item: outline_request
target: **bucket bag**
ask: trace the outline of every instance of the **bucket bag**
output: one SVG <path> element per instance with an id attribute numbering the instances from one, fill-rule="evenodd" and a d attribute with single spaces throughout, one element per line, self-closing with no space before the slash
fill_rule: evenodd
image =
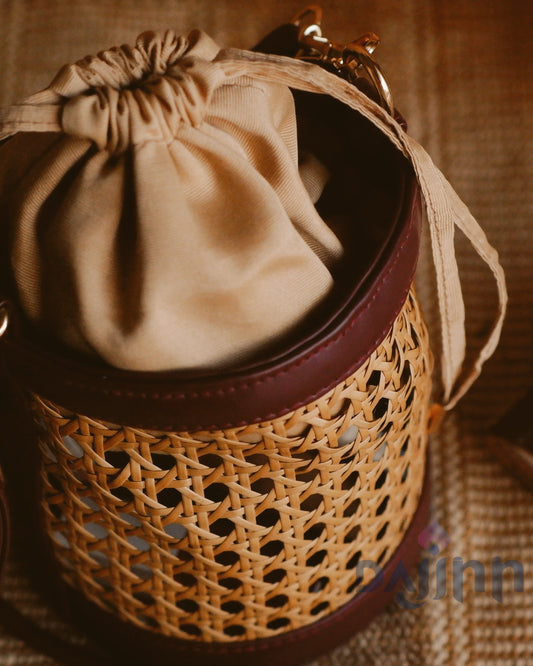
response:
<path id="1" fill-rule="evenodd" d="M 372 34 L 343 46 L 322 37 L 318 9 L 312 7 L 267 37 L 254 51 L 221 48 L 205 34 L 143 33 L 133 47 L 121 46 L 64 67 L 46 90 L 0 112 L 0 194 L 3 242 L 1 347 L 6 380 L 5 417 L 10 433 L 2 454 L 13 520 L 24 533 L 35 576 L 46 597 L 114 655 L 114 662 L 153 664 L 172 659 L 188 664 L 298 663 L 334 646 L 367 623 L 393 596 L 393 571 L 416 562 L 419 533 L 428 522 L 427 432 L 464 395 L 497 345 L 506 305 L 505 276 L 484 233 L 421 146 L 408 133 L 372 53 L 378 39 Z M 465 352 L 464 308 L 453 244 L 456 227 L 464 233 L 495 276 L 500 302 L 494 326 L 471 368 L 462 369 Z M 441 388 L 432 399 L 432 354 L 413 283 L 424 209 L 431 237 L 442 331 Z"/>

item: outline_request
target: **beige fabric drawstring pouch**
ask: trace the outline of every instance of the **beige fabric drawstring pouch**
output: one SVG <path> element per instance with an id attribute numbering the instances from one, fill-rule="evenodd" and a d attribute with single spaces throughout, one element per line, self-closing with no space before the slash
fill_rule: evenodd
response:
<path id="1" fill-rule="evenodd" d="M 208 36 L 198 31 L 185 38 L 169 32 L 161 37 L 148 32 L 139 38 L 135 47 L 114 49 L 61 70 L 48 89 L 3 115 L 3 135 L 24 131 L 3 147 L 0 157 L 0 202 L 11 210 L 12 264 L 23 308 L 32 322 L 76 348 L 92 352 L 116 367 L 140 370 L 210 367 L 236 362 L 281 336 L 327 294 L 333 284 L 329 268 L 343 252 L 338 239 L 318 215 L 299 175 L 294 105 L 289 88 L 279 83 L 255 80 L 244 74 L 228 79 L 221 64 L 213 61 L 220 50 Z"/>

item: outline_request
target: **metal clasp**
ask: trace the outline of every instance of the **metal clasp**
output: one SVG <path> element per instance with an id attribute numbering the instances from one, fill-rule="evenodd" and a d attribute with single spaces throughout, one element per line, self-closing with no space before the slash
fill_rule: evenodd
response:
<path id="1" fill-rule="evenodd" d="M 373 33 L 366 33 L 348 44 L 344 45 L 330 40 L 322 35 L 321 25 L 322 15 L 322 9 L 316 5 L 310 5 L 301 12 L 291 22 L 298 27 L 298 42 L 300 49 L 296 55 L 296 58 L 320 64 L 328 64 L 341 76 L 352 83 L 361 78 L 368 80 L 376 91 L 380 104 L 389 114 L 394 115 L 394 108 L 391 91 L 378 64 L 371 55 L 380 42 L 379 37 Z"/>

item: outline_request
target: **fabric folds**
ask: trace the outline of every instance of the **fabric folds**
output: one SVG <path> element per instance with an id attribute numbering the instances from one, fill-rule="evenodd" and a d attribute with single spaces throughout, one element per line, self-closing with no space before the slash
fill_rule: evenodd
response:
<path id="1" fill-rule="evenodd" d="M 291 92 L 287 86 L 242 76 L 229 79 L 215 58 L 220 49 L 205 33 L 195 32 L 185 38 L 169 33 L 140 35 L 135 47 L 119 47 L 63 68 L 48 89 L 27 100 L 10 118 L 3 117 L 4 136 L 14 135 L 0 147 L 0 204 L 8 213 L 12 266 L 22 307 L 33 324 L 74 348 L 96 355 L 114 366 L 134 370 L 160 370 L 218 367 L 239 362 L 279 339 L 325 297 L 333 285 L 330 268 L 343 252 L 338 240 L 317 213 L 299 175 L 295 111 Z"/>

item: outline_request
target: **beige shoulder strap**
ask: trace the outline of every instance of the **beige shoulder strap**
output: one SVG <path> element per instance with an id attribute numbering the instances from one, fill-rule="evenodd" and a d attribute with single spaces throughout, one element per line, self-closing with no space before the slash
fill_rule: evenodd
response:
<path id="1" fill-rule="evenodd" d="M 279 82 L 296 89 L 330 95 L 362 114 L 386 135 L 412 163 L 419 182 L 426 207 L 437 279 L 438 297 L 442 330 L 442 358 L 443 408 L 449 410 L 453 408 L 479 375 L 484 363 L 492 354 L 497 346 L 506 312 L 507 296 L 504 272 L 499 262 L 497 252 L 489 243 L 484 232 L 426 152 L 387 112 L 349 83 L 313 64 L 285 57 L 228 49 L 220 52 L 217 58 L 229 78 L 245 75 Z M 470 369 L 461 374 L 465 353 L 465 310 L 454 246 L 455 226 L 467 236 L 476 251 L 493 273 L 498 291 L 498 309 L 490 334 Z"/>

